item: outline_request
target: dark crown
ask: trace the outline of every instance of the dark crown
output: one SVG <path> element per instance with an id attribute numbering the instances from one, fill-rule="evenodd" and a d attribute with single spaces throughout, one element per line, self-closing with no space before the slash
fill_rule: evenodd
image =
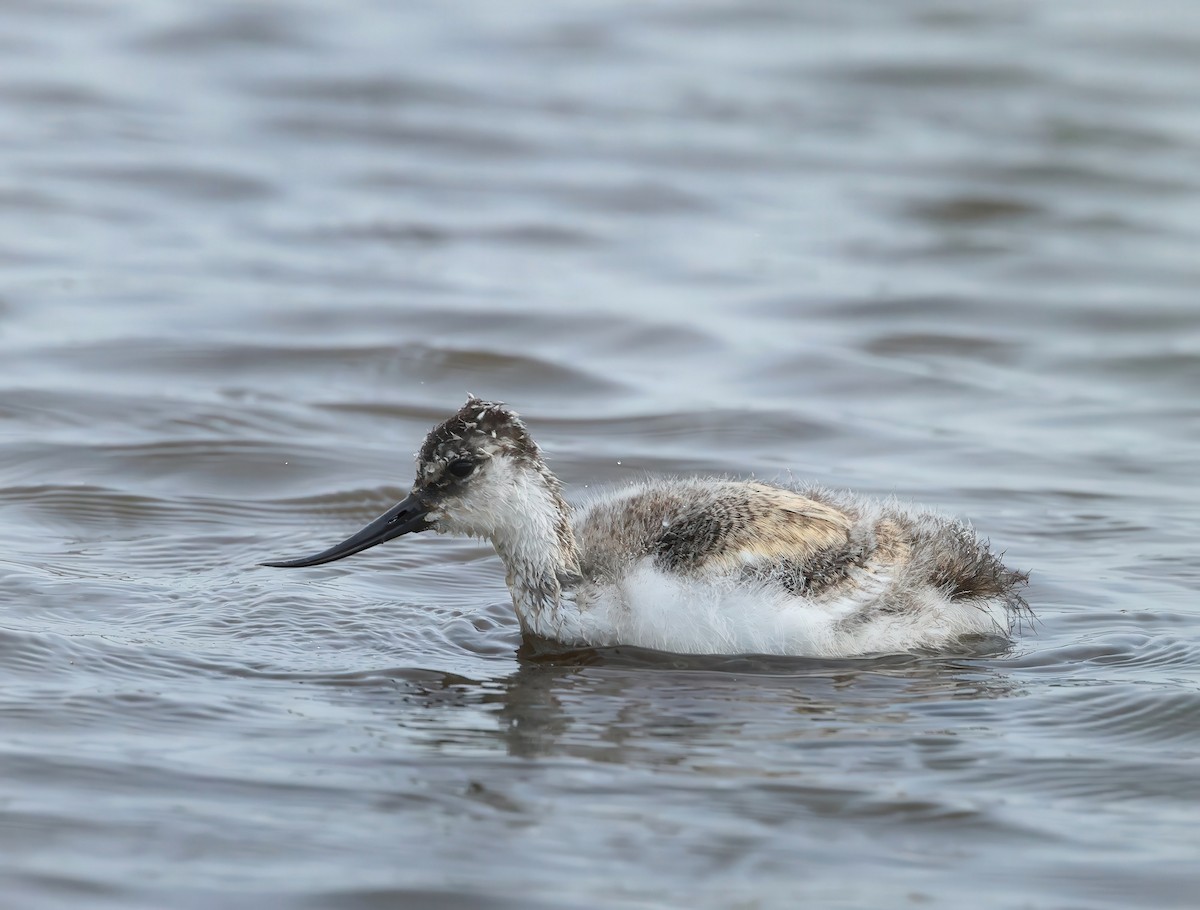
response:
<path id="1" fill-rule="evenodd" d="M 471 396 L 458 412 L 432 429 L 427 436 L 418 455 L 418 462 L 424 465 L 447 460 L 462 453 L 489 449 L 502 451 L 513 456 L 534 459 L 539 457 L 538 448 L 517 414 L 501 402 L 485 401 Z"/>

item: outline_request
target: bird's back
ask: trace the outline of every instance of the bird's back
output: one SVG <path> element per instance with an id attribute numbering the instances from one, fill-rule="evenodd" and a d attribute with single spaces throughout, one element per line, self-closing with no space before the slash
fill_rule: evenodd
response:
<path id="1" fill-rule="evenodd" d="M 574 523 L 583 579 L 580 607 L 596 623 L 613 627 L 615 640 L 678 651 L 738 650 L 837 656 L 941 646 L 967 635 L 1006 634 L 1014 617 L 1027 609 L 1018 591 L 1026 576 L 1006 569 L 969 528 L 943 517 L 817 489 L 795 490 L 753 482 L 693 479 L 649 482 L 600 495 L 577 511 Z"/>

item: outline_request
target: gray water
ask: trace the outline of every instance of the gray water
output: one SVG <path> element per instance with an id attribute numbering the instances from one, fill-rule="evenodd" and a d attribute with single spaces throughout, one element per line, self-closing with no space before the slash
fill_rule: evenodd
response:
<path id="1" fill-rule="evenodd" d="M 1194 907 L 1200 880 L 1200 492 L 1196 480 L 1200 409 L 1200 4 L 1179 2 L 679 2 L 449 3 L 21 0 L 0 5 L 0 887 L 5 908 L 332 907 L 1067 908 Z M 832 662 L 746 657 L 681 659 L 626 649 L 553 655 L 523 650 L 497 558 L 483 545 L 422 534 L 321 569 L 281 571 L 255 565 L 336 542 L 404 494 L 421 436 L 471 392 L 514 404 L 572 490 L 654 474 L 704 471 L 803 480 L 917 501 L 969 519 L 1032 578 L 1036 617 L 1007 652 Z"/>

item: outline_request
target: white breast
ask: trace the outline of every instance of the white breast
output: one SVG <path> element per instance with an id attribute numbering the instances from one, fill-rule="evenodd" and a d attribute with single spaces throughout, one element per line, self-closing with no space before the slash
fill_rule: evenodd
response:
<path id="1" fill-rule="evenodd" d="M 573 622 L 559 633 L 582 643 L 597 646 L 624 644 L 679 653 L 702 654 L 788 654 L 830 658 L 901 652 L 947 645 L 966 635 L 1005 635 L 1008 629 L 1004 605 L 950 600 L 930 590 L 920 610 L 901 613 L 872 612 L 862 622 L 852 618 L 883 595 L 891 579 L 877 574 L 856 580 L 856 585 L 841 595 L 825 600 L 813 600 L 795 595 L 769 582 L 747 582 L 744 578 L 683 576 L 662 571 L 648 558 L 637 563 L 616 583 L 583 587 L 576 593 Z"/>

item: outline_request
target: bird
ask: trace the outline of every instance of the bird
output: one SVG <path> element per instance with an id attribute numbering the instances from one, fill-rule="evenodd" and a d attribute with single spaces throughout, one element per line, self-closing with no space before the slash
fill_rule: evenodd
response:
<path id="1" fill-rule="evenodd" d="M 1008 640 L 1031 611 L 1022 593 L 1029 575 L 1008 568 L 970 526 L 936 513 L 815 486 L 794 487 L 719 477 L 648 478 L 600 492 L 572 507 L 520 415 L 505 403 L 472 397 L 454 414 L 431 429 L 416 456 L 416 475 L 408 496 L 348 539 L 310 557 L 262 563 L 274 567 L 308 567 L 339 560 L 403 535 L 428 531 L 486 539 L 499 555 L 523 637 L 568 648 L 637 647 L 681 654 L 752 654 L 828 658 L 943 652 L 986 640 Z"/>

